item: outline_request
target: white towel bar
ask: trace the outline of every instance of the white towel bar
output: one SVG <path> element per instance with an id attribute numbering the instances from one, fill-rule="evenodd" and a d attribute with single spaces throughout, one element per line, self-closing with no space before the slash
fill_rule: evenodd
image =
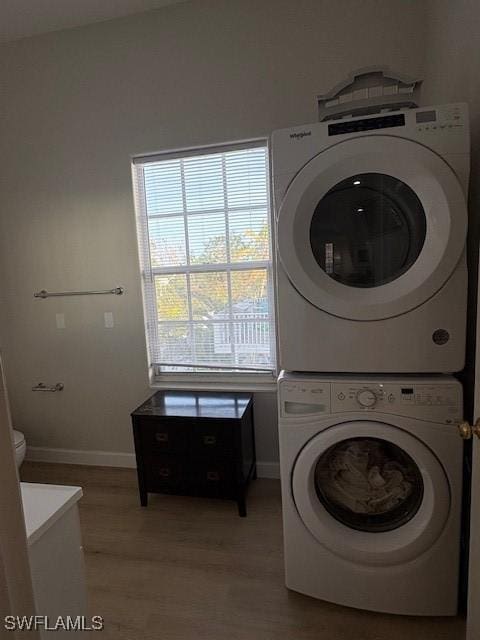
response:
<path id="1" fill-rule="evenodd" d="M 77 296 L 90 295 L 106 295 L 110 294 L 117 295 L 121 295 L 125 292 L 124 287 L 119 286 L 115 288 L 107 290 L 87 291 L 80 291 L 58 292 L 49 292 L 44 290 L 34 293 L 34 297 L 43 299 L 51 297 Z"/>

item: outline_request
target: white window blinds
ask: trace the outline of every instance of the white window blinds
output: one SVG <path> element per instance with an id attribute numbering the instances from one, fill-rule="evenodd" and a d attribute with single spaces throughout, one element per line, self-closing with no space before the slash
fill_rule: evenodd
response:
<path id="1" fill-rule="evenodd" d="M 275 344 L 273 310 L 273 292 L 270 229 L 268 148 L 259 142 L 190 153 L 139 158 L 134 160 L 134 181 L 149 355 L 154 374 L 204 371 L 269 372 L 275 370 Z"/>

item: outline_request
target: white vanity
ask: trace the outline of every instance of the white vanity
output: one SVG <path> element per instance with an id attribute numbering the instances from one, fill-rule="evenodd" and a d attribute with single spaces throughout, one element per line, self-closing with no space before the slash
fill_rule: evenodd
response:
<path id="1" fill-rule="evenodd" d="M 21 483 L 21 488 L 25 519 L 31 569 L 37 615 L 48 617 L 50 624 L 55 624 L 59 616 L 76 618 L 78 616 L 87 616 L 87 606 L 86 587 L 83 552 L 77 503 L 83 495 L 81 488 L 75 487 L 25 483 Z M 55 631 L 55 638 L 71 638 L 71 631 Z M 41 632 L 41 638 L 51 637 L 51 632 Z"/>

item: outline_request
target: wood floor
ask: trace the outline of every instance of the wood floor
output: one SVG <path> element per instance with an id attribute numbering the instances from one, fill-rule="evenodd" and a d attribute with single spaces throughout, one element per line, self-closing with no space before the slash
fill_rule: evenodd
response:
<path id="1" fill-rule="evenodd" d="M 30 463 L 24 463 L 21 476 L 24 481 L 79 485 L 84 489 L 80 512 L 86 557 L 91 613 L 105 617 L 106 631 L 93 636 L 107 640 L 414 640 L 464 640 L 464 621 L 460 619 L 409 618 L 357 611 L 315 600 L 286 590 L 283 581 L 280 487 L 278 481 L 261 479 L 253 483 L 248 500 L 248 517 L 239 519 L 234 502 L 152 495 L 148 508 L 141 508 L 138 503 L 135 472 L 131 470 Z"/>

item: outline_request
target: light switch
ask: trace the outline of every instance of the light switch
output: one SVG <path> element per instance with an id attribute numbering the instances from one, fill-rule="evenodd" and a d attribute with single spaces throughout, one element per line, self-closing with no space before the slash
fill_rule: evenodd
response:
<path id="1" fill-rule="evenodd" d="M 65 315 L 64 313 L 57 313 L 56 316 L 56 325 L 57 329 L 64 329 L 66 328 Z"/>
<path id="2" fill-rule="evenodd" d="M 104 315 L 104 320 L 105 328 L 113 328 L 114 326 L 114 320 L 113 313 L 111 312 L 105 312 Z"/>

